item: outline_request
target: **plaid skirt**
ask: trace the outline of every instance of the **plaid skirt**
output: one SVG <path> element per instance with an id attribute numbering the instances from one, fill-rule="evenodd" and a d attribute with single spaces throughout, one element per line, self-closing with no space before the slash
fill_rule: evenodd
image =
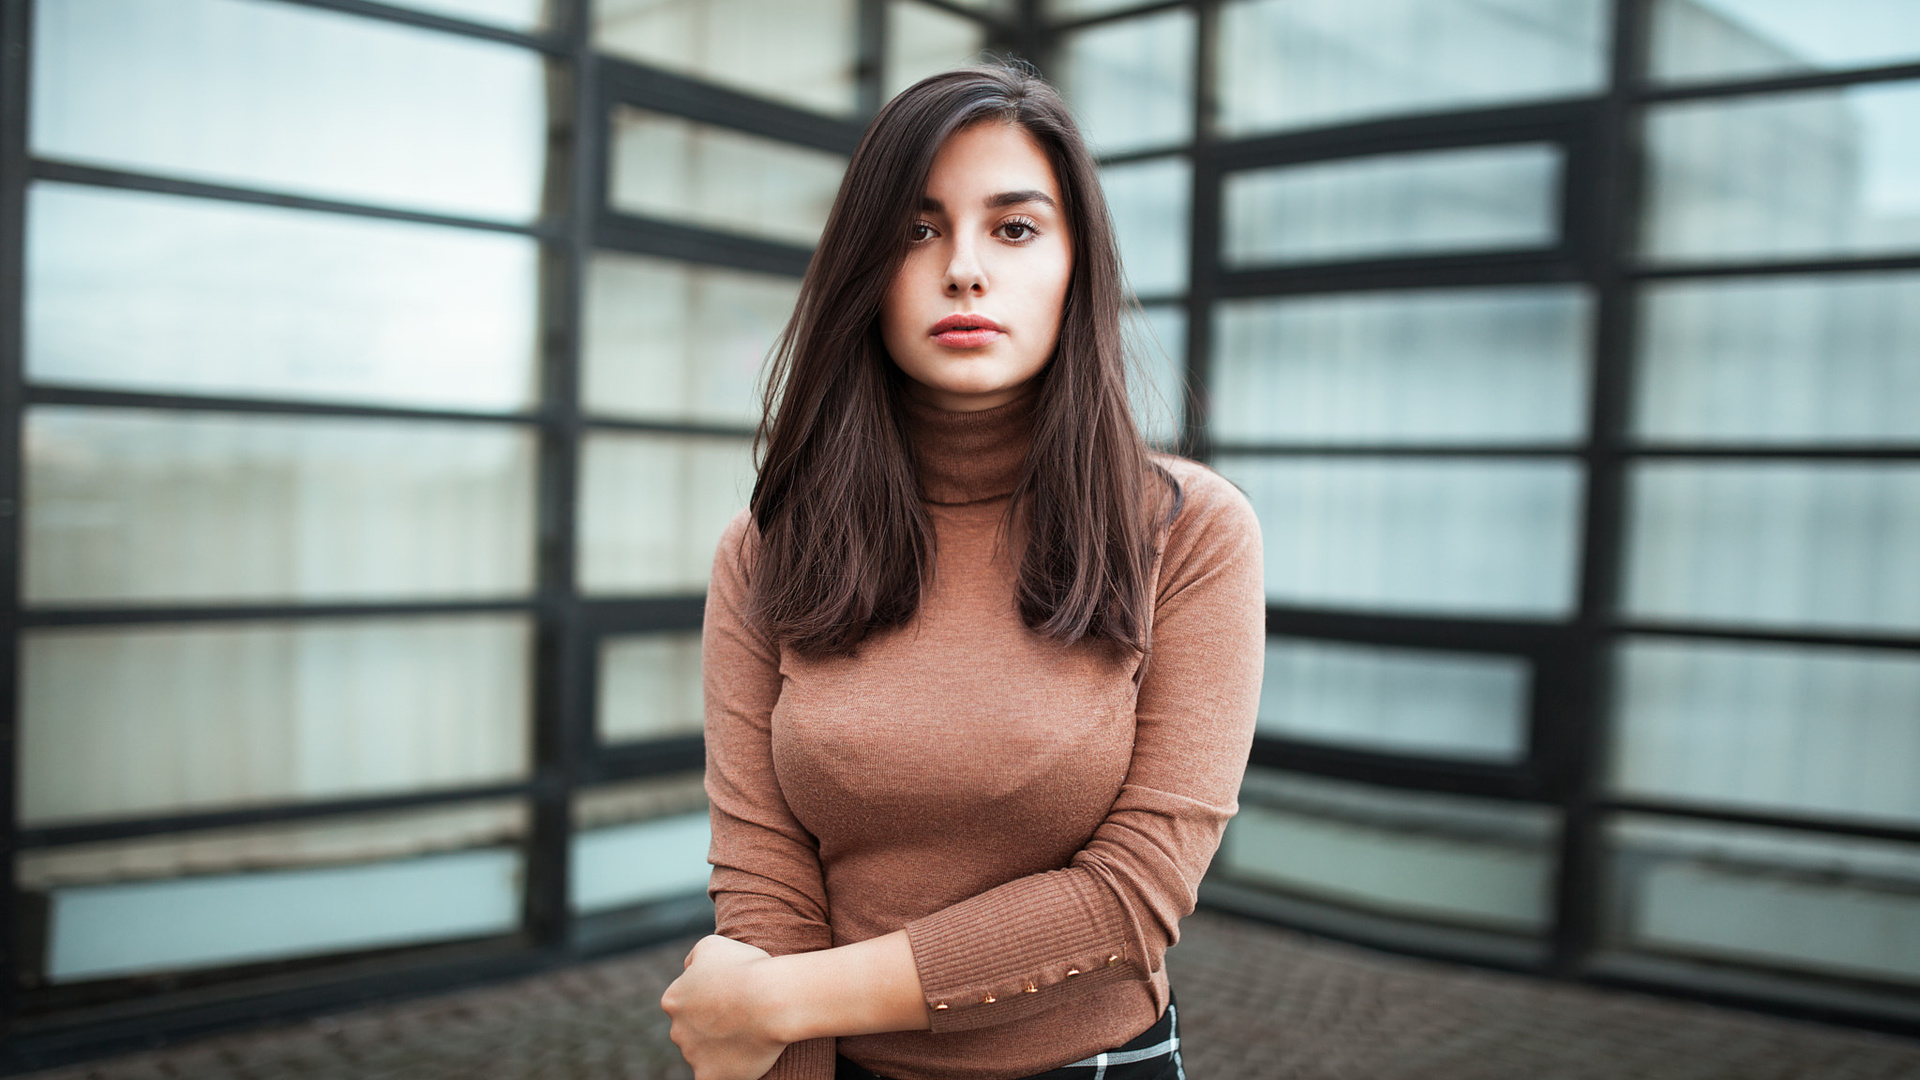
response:
<path id="1" fill-rule="evenodd" d="M 1030 1077 L 1024 1080 L 1186 1080 L 1181 1058 L 1176 1006 L 1170 996 L 1169 1005 L 1158 1020 L 1145 1031 L 1123 1045 Z M 837 1059 L 836 1080 L 888 1080 L 843 1057 Z"/>

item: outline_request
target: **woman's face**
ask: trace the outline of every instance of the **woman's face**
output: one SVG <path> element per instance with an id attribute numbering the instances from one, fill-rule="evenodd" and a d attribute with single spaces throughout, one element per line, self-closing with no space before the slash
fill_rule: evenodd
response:
<path id="1" fill-rule="evenodd" d="M 1060 189 L 1048 159 L 1034 139 L 1018 125 L 985 121 L 952 134 L 937 152 L 911 233 L 911 247 L 882 304 L 882 339 L 893 360 L 910 379 L 909 390 L 930 405 L 956 411 L 984 410 L 1012 401 L 1045 366 L 1054 352 L 1072 265 L 1072 252 Z"/>

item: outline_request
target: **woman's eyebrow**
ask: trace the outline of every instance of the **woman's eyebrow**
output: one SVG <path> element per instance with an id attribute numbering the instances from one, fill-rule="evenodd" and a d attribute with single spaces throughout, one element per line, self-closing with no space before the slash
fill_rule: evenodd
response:
<path id="1" fill-rule="evenodd" d="M 1028 203 L 1040 203 L 1057 208 L 1057 202 L 1045 192 L 1035 189 L 1026 189 L 999 193 L 991 196 L 984 200 L 984 205 L 991 210 Z M 923 194 L 920 203 L 920 210 L 937 213 L 944 212 L 944 207 L 940 200 Z"/>

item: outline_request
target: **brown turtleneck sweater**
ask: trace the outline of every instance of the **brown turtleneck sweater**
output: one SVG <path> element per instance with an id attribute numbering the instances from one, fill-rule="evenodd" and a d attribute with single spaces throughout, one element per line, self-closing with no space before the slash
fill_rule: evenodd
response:
<path id="1" fill-rule="evenodd" d="M 1259 530 L 1247 499 L 1213 472 L 1180 458 L 1157 458 L 1180 483 L 1185 499 L 1154 567 L 1151 663 L 1136 686 L 1138 659 L 1085 643 L 1064 649 L 1023 626 L 1012 594 L 1016 563 L 1002 537 L 1007 507 L 1031 431 L 1033 395 L 975 414 L 910 406 L 911 436 L 936 534 L 936 569 L 911 625 L 867 639 L 855 658 L 805 659 L 770 642 L 745 616 L 756 532 L 743 512 L 720 540 L 708 596 L 704 635 L 707 771 L 713 830 L 711 889 L 720 933 L 780 954 L 828 948 L 906 928 L 934 1030 L 840 1038 L 837 1051 L 879 1074 L 904 1080 L 1005 1080 L 1047 1070 L 1123 1043 L 1152 1024 L 1169 1000 L 1162 955 L 1173 942 L 1236 801 L 1254 725 L 1262 666 L 1264 617 Z M 784 1080 L 831 1080 L 836 1039 L 792 1045 L 768 1076 Z"/>

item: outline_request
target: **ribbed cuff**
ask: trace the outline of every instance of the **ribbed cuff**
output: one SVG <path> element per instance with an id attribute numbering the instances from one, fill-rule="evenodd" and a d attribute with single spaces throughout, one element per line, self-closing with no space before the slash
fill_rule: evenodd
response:
<path id="1" fill-rule="evenodd" d="M 836 1069 L 836 1039 L 829 1037 L 812 1039 L 788 1045 L 771 1069 L 762 1080 L 834 1080 Z"/>

